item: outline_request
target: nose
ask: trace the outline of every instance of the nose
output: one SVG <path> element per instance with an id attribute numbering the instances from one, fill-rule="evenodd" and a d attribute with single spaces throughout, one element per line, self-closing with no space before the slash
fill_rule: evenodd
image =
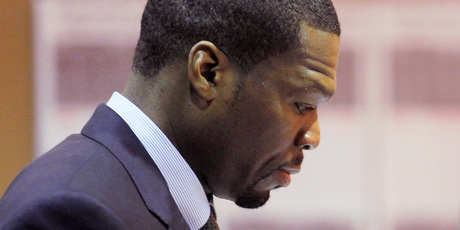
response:
<path id="1" fill-rule="evenodd" d="M 299 147 L 305 150 L 312 150 L 318 147 L 319 143 L 319 139 L 318 138 L 314 138 L 312 134 L 309 132 L 307 132 L 304 136 L 305 140 L 306 139 L 305 143 Z"/>
<path id="2" fill-rule="evenodd" d="M 320 142 L 320 134 L 319 123 L 316 121 L 307 131 L 303 131 L 298 137 L 298 139 L 296 142 L 296 147 L 305 150 L 312 150 L 318 147 L 318 146 Z"/>

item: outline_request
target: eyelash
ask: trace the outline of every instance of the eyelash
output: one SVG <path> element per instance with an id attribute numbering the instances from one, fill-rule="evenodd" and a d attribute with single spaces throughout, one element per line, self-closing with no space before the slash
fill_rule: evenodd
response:
<path id="1" fill-rule="evenodd" d="M 316 108 L 310 105 L 302 103 L 296 102 L 295 104 L 298 110 L 301 114 L 306 111 L 314 111 Z"/>

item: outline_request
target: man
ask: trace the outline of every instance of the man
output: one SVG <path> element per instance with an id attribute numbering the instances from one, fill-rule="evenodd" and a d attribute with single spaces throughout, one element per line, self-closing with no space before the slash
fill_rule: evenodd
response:
<path id="1" fill-rule="evenodd" d="M 11 185 L 0 202 L 0 229 L 217 229 L 214 210 L 210 206 L 212 195 L 229 200 L 244 208 L 256 208 L 264 205 L 269 198 L 270 190 L 290 184 L 290 175 L 299 172 L 303 156 L 302 150 L 314 149 L 319 143 L 320 135 L 316 107 L 332 98 L 335 88 L 335 78 L 338 59 L 340 27 L 332 4 L 329 0 L 255 1 L 202 0 L 162 1 L 149 0 L 142 18 L 140 38 L 136 49 L 132 74 L 122 94 L 115 93 L 107 104 L 100 105 L 80 134 L 72 135 L 24 169 Z"/>

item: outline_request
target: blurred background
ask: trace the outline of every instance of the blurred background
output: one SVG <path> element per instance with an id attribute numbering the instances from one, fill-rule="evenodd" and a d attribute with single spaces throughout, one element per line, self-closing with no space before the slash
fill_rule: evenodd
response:
<path id="1" fill-rule="evenodd" d="M 337 93 L 330 103 L 319 108 L 323 142 L 316 151 L 306 152 L 302 172 L 294 176 L 290 187 L 273 191 L 268 205 L 256 210 L 244 210 L 225 200 L 215 200 L 221 229 L 316 229 L 320 230 L 351 229 L 393 229 L 397 230 L 422 229 L 458 229 L 460 216 L 460 139 L 460 77 L 460 0 L 334 0 L 343 30 Z M 127 79 L 140 27 L 139 23 L 146 0 L 58 0 L 12 1 L 0 0 L 0 111 L 0 196 L 4 192 L 11 181 L 25 165 L 60 142 L 69 134 L 79 132 L 98 104 L 106 102 L 114 91 L 121 91 Z"/>

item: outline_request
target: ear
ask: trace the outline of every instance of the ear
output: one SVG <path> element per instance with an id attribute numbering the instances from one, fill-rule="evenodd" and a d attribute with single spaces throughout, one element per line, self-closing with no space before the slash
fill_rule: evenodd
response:
<path id="1" fill-rule="evenodd" d="M 195 94 L 199 97 L 198 99 L 204 100 L 208 104 L 213 101 L 216 95 L 215 87 L 217 87 L 221 81 L 223 72 L 228 67 L 228 60 L 224 53 L 221 52 L 213 43 L 206 41 L 200 41 L 192 47 L 189 54 L 188 63 L 188 75 L 191 87 L 191 93 Z"/>

